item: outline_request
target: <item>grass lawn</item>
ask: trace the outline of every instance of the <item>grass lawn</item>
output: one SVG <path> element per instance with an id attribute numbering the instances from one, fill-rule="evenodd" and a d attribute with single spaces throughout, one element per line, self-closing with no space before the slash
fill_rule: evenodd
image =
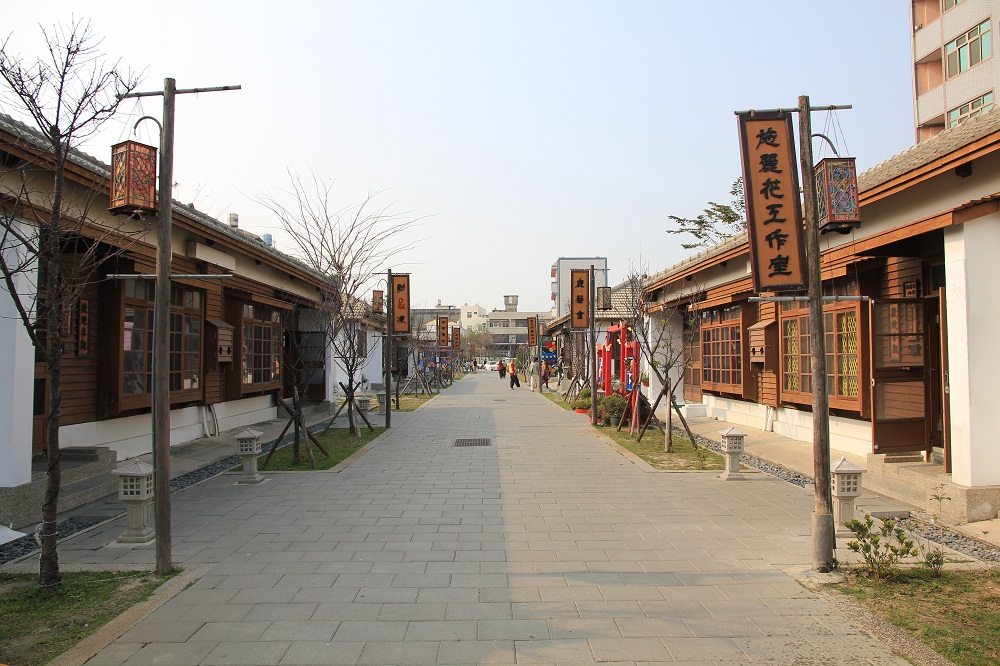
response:
<path id="1" fill-rule="evenodd" d="M 673 436 L 672 450 L 669 454 L 664 452 L 664 434 L 651 426 L 645 433 L 641 442 L 637 442 L 634 436 L 629 436 L 626 425 L 620 432 L 613 426 L 599 426 L 600 431 L 628 450 L 641 458 L 656 469 L 665 470 L 725 470 L 725 460 L 721 455 L 703 448 L 695 449 L 686 437 Z M 572 410 L 571 403 L 564 401 L 563 396 L 550 393 L 542 393 L 552 402 L 563 409 Z M 588 414 L 579 414 L 581 419 L 589 419 Z"/>
<path id="2" fill-rule="evenodd" d="M 262 456 L 258 458 L 258 468 L 260 472 L 279 471 L 299 471 L 326 470 L 335 466 L 350 456 L 384 431 L 385 427 L 375 427 L 372 432 L 362 421 L 360 436 L 350 434 L 347 428 L 337 428 L 328 430 L 325 434 L 316 436 L 330 454 L 329 459 L 312 444 L 316 465 L 314 469 L 309 459 L 304 440 L 300 440 L 300 464 L 292 465 L 293 453 L 293 445 L 288 445 L 278 449 L 265 468 L 263 463 L 267 453 L 266 448 Z M 242 470 L 242 466 L 237 466 L 236 471 Z"/>
<path id="3" fill-rule="evenodd" d="M 168 580 L 146 572 L 76 572 L 62 574 L 62 593 L 48 597 L 40 596 L 36 574 L 0 574 L 0 663 L 21 666 L 31 666 L 45 664 L 75 645 L 122 612 L 148 598 L 154 590 Z"/>
<path id="4" fill-rule="evenodd" d="M 937 579 L 924 569 L 909 569 L 904 571 L 893 581 L 875 581 L 855 572 L 848 573 L 846 582 L 831 586 L 855 598 L 881 617 L 922 641 L 944 657 L 961 666 L 986 666 L 1000 663 L 1000 570 L 945 572 Z"/>
<path id="5" fill-rule="evenodd" d="M 420 394 L 416 396 L 412 394 L 405 395 L 400 395 L 399 402 L 399 408 L 395 409 L 395 403 L 393 406 L 393 411 L 408 412 L 412 412 L 425 403 L 434 398 L 436 394 L 426 395 L 428 394 Z"/>

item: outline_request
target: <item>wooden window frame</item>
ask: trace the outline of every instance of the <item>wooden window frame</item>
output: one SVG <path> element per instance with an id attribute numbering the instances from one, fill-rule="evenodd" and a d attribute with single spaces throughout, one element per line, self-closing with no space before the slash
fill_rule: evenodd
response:
<path id="1" fill-rule="evenodd" d="M 269 306 L 252 303 L 244 303 L 241 310 L 242 347 L 240 357 L 240 380 L 242 393 L 257 393 L 281 388 L 281 378 L 283 370 L 283 331 L 281 310 Z M 265 331 L 270 334 L 270 341 L 266 340 Z"/>
<path id="2" fill-rule="evenodd" d="M 120 294 L 122 306 L 119 328 L 121 337 L 117 346 L 119 354 L 117 380 L 121 411 L 151 407 L 152 389 L 152 342 L 155 284 L 145 280 L 126 280 L 121 283 Z M 204 359 L 203 355 L 205 295 L 202 291 L 174 283 L 171 287 L 169 335 L 170 404 L 180 404 L 202 400 Z M 126 315 L 130 309 L 141 314 L 145 324 L 143 349 L 126 349 L 126 345 L 131 339 L 130 332 L 126 325 Z M 141 353 L 145 368 L 137 372 L 126 372 L 126 357 L 129 352 Z M 125 387 L 127 376 L 145 374 L 142 392 L 126 393 Z M 186 378 L 195 382 L 193 386 L 182 388 Z M 195 331 L 190 331 L 185 323 L 196 322 Z"/>
<path id="3" fill-rule="evenodd" d="M 747 369 L 743 361 L 744 351 L 744 332 L 742 308 L 739 304 L 703 310 L 699 314 L 700 321 L 701 379 L 700 386 L 703 391 L 712 391 L 731 394 L 743 395 Z"/>
<path id="4" fill-rule="evenodd" d="M 862 301 L 831 301 L 824 304 L 823 313 L 827 368 L 827 384 L 830 408 L 858 413 L 864 416 L 867 412 L 867 343 L 865 334 L 867 319 Z M 786 302 L 781 304 L 779 314 L 780 360 L 779 390 L 781 402 L 802 405 L 812 405 L 813 400 L 812 385 L 808 302 Z M 798 390 L 789 389 L 789 358 L 798 355 Z M 835 330 L 838 317 L 854 313 L 855 330 L 851 332 Z M 852 375 L 841 371 L 851 355 L 855 356 L 856 374 Z M 844 345 L 840 344 L 849 334 L 854 336 L 854 353 L 843 351 Z M 840 388 L 851 385 L 853 375 L 856 396 L 843 395 Z M 788 354 L 789 342 L 792 337 L 798 337 L 797 354 Z M 789 335 L 789 324 L 795 321 L 795 336 Z M 805 377 L 810 381 L 806 386 Z"/>

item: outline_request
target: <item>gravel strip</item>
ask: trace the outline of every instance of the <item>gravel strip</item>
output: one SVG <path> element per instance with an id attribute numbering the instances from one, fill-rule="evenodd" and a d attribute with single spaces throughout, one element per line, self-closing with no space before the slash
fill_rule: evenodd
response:
<path id="1" fill-rule="evenodd" d="M 170 481 L 171 492 L 179 491 L 224 473 L 243 463 L 240 455 L 233 455 L 224 459 L 175 478 Z M 0 545 L 0 566 L 39 550 L 39 545 L 33 533 Z M 57 539 L 61 540 L 104 521 L 104 518 L 95 519 L 70 518 L 57 523 Z M 294 432 L 282 438 L 279 449 L 294 442 Z M 317 432 L 325 428 L 326 421 L 308 427 L 310 431 Z M 262 451 L 266 451 L 275 444 L 273 439 L 269 442 L 262 443 Z"/>

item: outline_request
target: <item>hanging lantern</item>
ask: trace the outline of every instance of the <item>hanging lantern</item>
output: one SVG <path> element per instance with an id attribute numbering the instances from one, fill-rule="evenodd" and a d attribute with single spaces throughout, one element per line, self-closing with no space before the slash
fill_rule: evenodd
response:
<path id="1" fill-rule="evenodd" d="M 597 292 L 596 296 L 597 304 L 596 306 L 598 310 L 606 311 L 612 309 L 611 296 L 611 287 L 605 287 L 597 287 Z"/>
<path id="2" fill-rule="evenodd" d="M 153 213 L 157 211 L 156 194 L 157 148 L 133 141 L 128 141 L 112 146 L 110 210 L 112 214 L 132 214 L 139 211 Z"/>
<path id="3" fill-rule="evenodd" d="M 861 226 L 860 209 L 858 198 L 855 159 L 848 156 L 822 159 L 814 168 L 817 202 L 817 217 L 820 233 L 825 233 L 833 231 L 844 234 L 848 233 L 853 229 Z"/>

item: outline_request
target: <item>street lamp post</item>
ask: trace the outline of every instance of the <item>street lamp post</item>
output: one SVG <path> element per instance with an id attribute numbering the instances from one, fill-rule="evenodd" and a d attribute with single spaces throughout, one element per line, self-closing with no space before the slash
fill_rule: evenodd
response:
<path id="1" fill-rule="evenodd" d="M 152 441 L 154 468 L 154 499 L 156 548 L 156 573 L 162 577 L 173 572 L 171 536 L 170 483 L 170 411 L 169 378 L 170 268 L 172 256 L 172 184 L 175 94 L 238 90 L 240 85 L 195 89 L 177 90 L 174 78 L 165 78 L 163 91 L 131 93 L 123 97 L 163 96 L 163 111 L 160 148 L 156 284 L 154 300 L 152 413 L 153 426 Z"/>

